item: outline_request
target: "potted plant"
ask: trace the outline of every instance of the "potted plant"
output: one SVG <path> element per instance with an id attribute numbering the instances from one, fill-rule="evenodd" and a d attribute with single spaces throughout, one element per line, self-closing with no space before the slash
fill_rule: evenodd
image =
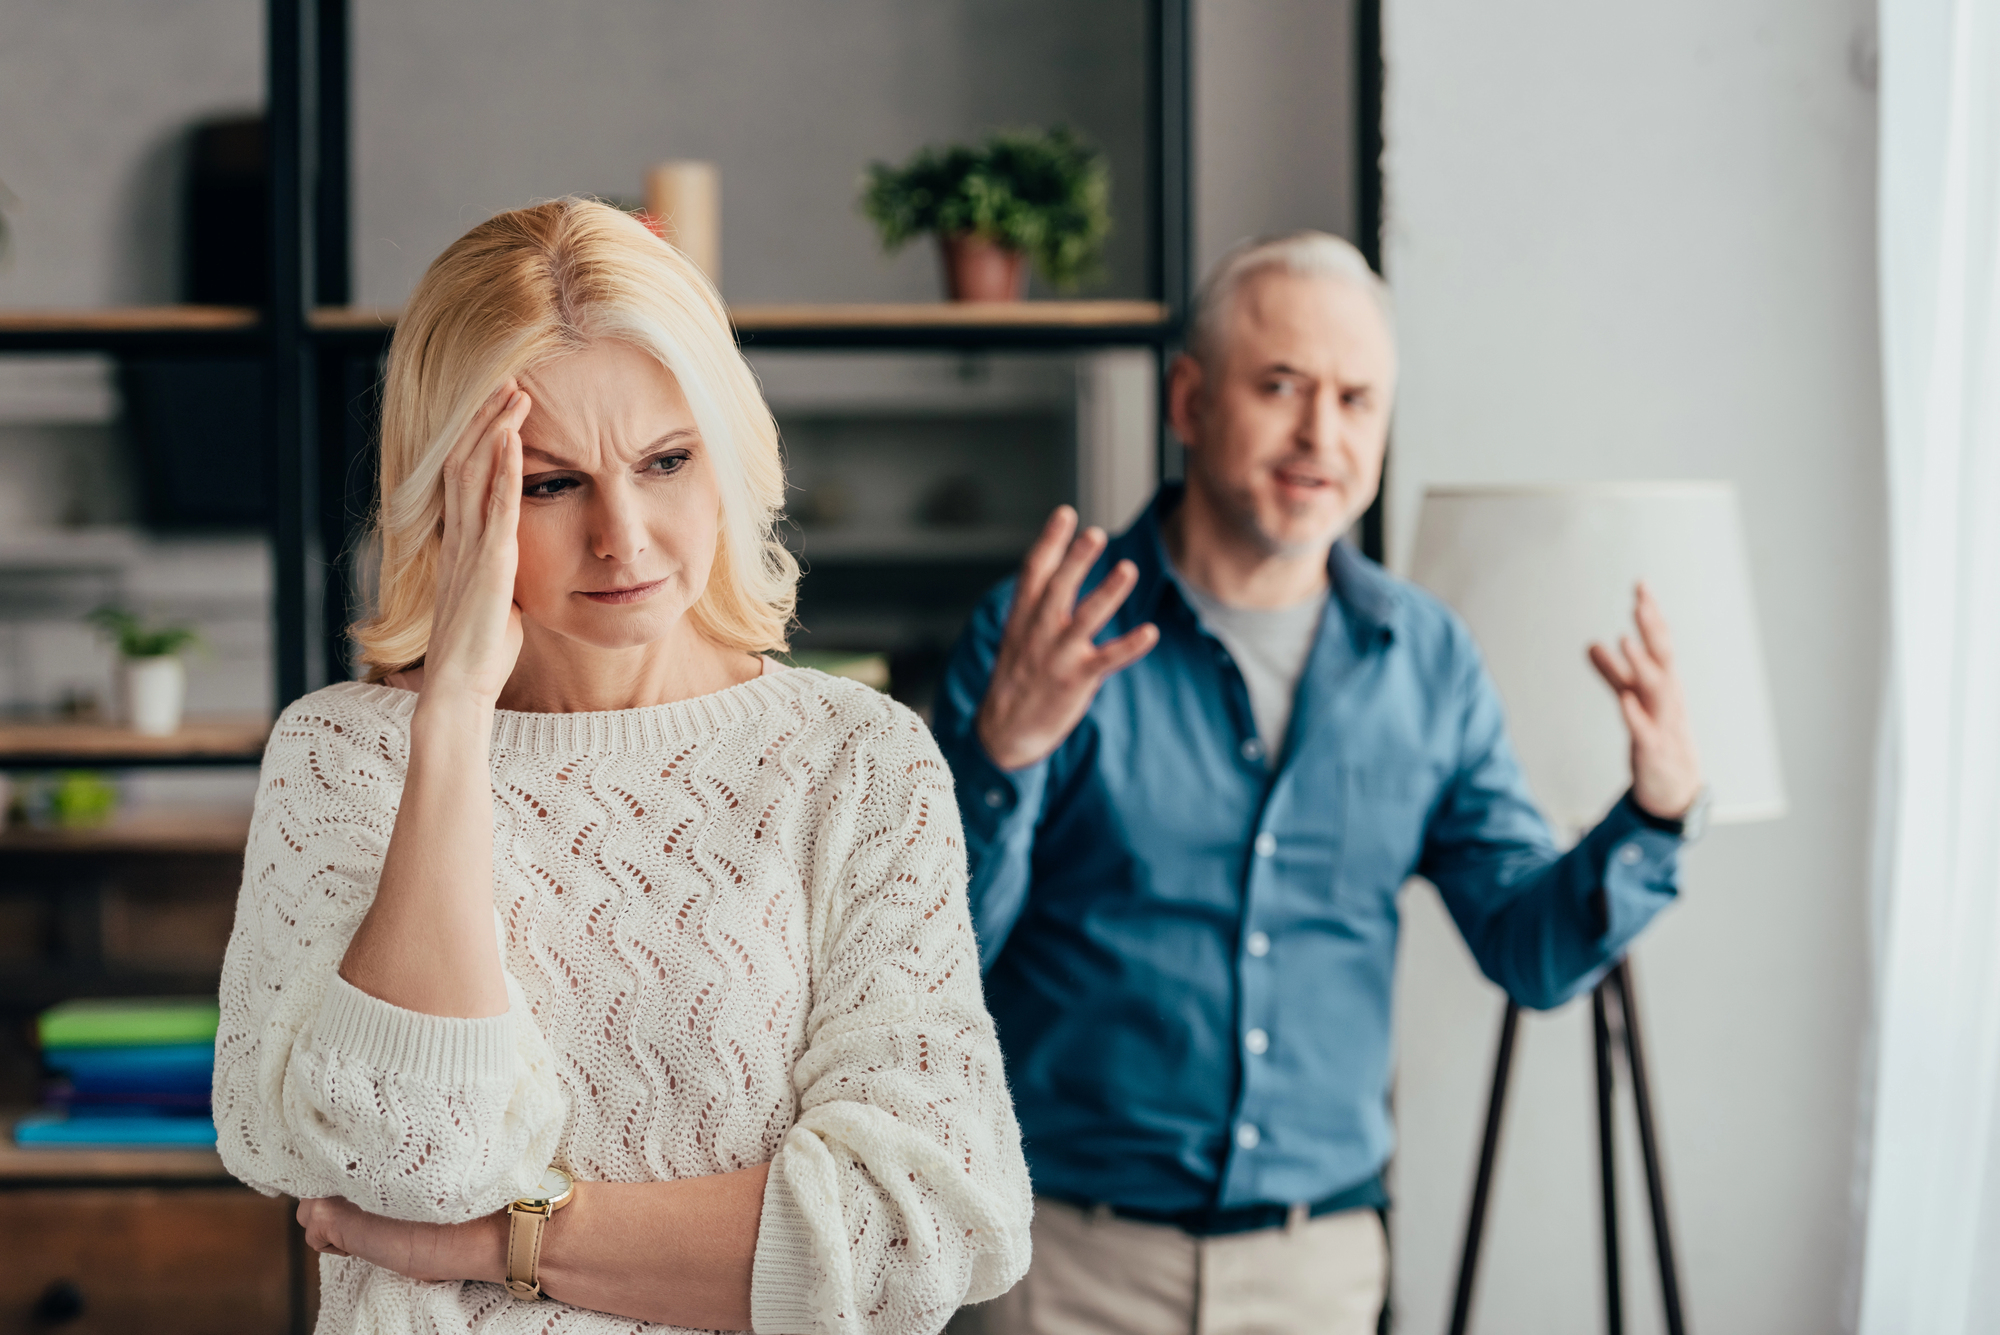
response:
<path id="1" fill-rule="evenodd" d="M 128 721 L 133 730 L 146 735 L 170 735 L 179 729 L 185 698 L 185 673 L 180 653 L 200 642 L 194 629 L 179 625 L 150 627 L 129 611 L 114 607 L 102 607 L 88 618 L 114 643 L 121 658 Z"/>
<path id="2" fill-rule="evenodd" d="M 1067 128 L 1059 126 L 1045 132 L 998 132 L 980 146 L 925 147 L 900 168 L 878 161 L 869 167 L 860 207 L 878 229 L 884 249 L 892 254 L 918 235 L 938 236 L 950 299 L 964 301 L 1008 301 L 1021 299 L 1029 259 L 1052 286 L 1065 291 L 1096 272 L 1110 227 L 1108 170 L 1100 153 Z"/>

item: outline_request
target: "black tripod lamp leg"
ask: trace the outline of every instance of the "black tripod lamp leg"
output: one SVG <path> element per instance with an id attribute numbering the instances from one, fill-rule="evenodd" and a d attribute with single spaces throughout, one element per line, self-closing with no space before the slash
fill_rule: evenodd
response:
<path id="1" fill-rule="evenodd" d="M 1653 1111 L 1629 965 L 1622 959 L 1609 976 L 1621 1011 L 1627 1060 L 1630 1073 L 1650 1202 L 1652 1226 L 1657 1254 L 1662 1299 L 1668 1335 L 1685 1335 L 1685 1325 Z"/>
<path id="2" fill-rule="evenodd" d="M 1473 1287 L 1511 1065 L 1511 1059 L 1521 1007 L 1509 1000 L 1503 1014 L 1473 1196 L 1468 1215 L 1449 1331 L 1451 1335 L 1465 1335 L 1468 1325 Z"/>
<path id="3" fill-rule="evenodd" d="M 1615 1131 L 1613 1102 L 1614 1086 L 1613 1053 L 1607 1012 L 1606 983 L 1600 983 L 1591 994 L 1596 1084 L 1596 1100 L 1599 1143 L 1606 1322 L 1607 1335 L 1623 1335 L 1622 1283 L 1618 1227 Z"/>

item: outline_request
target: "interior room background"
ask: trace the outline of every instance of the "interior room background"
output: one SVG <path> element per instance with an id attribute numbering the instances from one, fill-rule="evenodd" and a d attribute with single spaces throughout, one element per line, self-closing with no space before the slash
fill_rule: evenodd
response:
<path id="1" fill-rule="evenodd" d="M 1390 467 L 1388 546 L 1400 558 L 1428 483 L 1730 477 L 1740 485 L 1794 808 L 1783 822 L 1717 831 L 1689 855 L 1686 896 L 1637 952 L 1689 1307 L 1708 1329 L 1819 1332 L 1841 1319 L 1865 987 L 1866 808 L 1881 615 L 1873 236 L 1872 7 L 1863 0 L 1689 0 L 1671 7 L 1393 0 L 1386 5 L 1386 272 L 1395 289 L 1405 377 Z M 928 249 L 885 259 L 851 202 L 864 164 L 1020 119 L 1069 119 L 1111 154 L 1119 230 L 1098 295 L 1139 294 L 1141 49 L 1127 0 L 845 0 L 840 4 L 356 0 L 354 39 L 354 300 L 393 307 L 442 245 L 494 210 L 568 191 L 637 198 L 647 166 L 666 157 L 711 158 L 722 169 L 723 292 L 734 301 L 931 300 L 939 281 Z M 148 304 L 178 300 L 180 157 L 189 123 L 256 107 L 262 96 L 262 9 L 256 0 L 9 5 L 0 19 L 0 173 L 16 194 L 14 259 L 0 265 L 0 307 Z M 1198 0 L 1195 45 L 1196 267 L 1244 235 L 1307 226 L 1354 234 L 1353 13 L 1338 0 Z M 1398 1328 L 1442 1329 L 1499 1009 L 1427 890 L 1407 894 L 1394 1186 Z M 1525 1028 L 1480 1289 L 1479 1326 L 1567 1335 L 1599 1322 L 1587 1023 L 1576 1006 Z M 139 502 L 109 380 L 87 363 L 28 377 L 0 358 L 0 565 L 50 523 L 131 524 Z M 117 557 L 153 606 L 200 621 L 216 654 L 196 664 L 191 707 L 269 704 L 264 551 L 250 534 L 154 537 Z M 793 354 L 758 360 L 782 416 L 980 392 L 1012 412 L 1075 405 L 1076 372 L 1058 359 L 871 359 L 860 371 Z M 80 633 L 35 655 L 0 644 L 9 692 L 50 692 L 91 647 Z M 1656 1328 L 1642 1220 L 1627 1221 L 1630 1328 Z M 1128 482 L 1101 518 L 1122 521 L 1142 491 Z"/>

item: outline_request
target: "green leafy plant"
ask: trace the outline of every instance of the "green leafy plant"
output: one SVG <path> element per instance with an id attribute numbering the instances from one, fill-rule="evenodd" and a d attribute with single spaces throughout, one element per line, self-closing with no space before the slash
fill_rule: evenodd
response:
<path id="1" fill-rule="evenodd" d="M 123 658 L 138 659 L 162 657 L 176 654 L 201 643 L 198 633 L 190 627 L 182 625 L 149 626 L 130 611 L 113 606 L 96 608 L 87 619 L 112 641 Z"/>
<path id="2" fill-rule="evenodd" d="M 1096 274 L 1111 227 L 1108 169 L 1100 153 L 1064 126 L 1042 133 L 1022 131 L 996 133 L 980 146 L 925 147 L 900 168 L 879 161 L 869 167 L 861 200 L 862 211 L 877 226 L 885 250 L 893 253 L 918 235 L 974 233 L 1007 248 L 1027 253 L 1048 283 L 1065 290 Z"/>

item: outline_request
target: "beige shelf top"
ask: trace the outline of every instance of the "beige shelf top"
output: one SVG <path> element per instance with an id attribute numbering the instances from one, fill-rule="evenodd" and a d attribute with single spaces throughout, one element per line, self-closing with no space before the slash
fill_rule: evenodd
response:
<path id="1" fill-rule="evenodd" d="M 0 767 L 15 757 L 62 755 L 84 762 L 97 758 L 128 757 L 159 760 L 180 758 L 243 757 L 248 763 L 259 760 L 271 726 L 268 720 L 254 717 L 189 718 L 175 734 L 155 737 L 112 725 L 57 723 L 0 724 Z"/>
<path id="2" fill-rule="evenodd" d="M 821 304 L 755 304 L 733 307 L 730 316 L 738 329 L 747 332 L 788 329 L 971 328 L 1087 328 L 1157 325 L 1167 320 L 1167 309 L 1158 302 L 1135 300 L 1036 300 L 1032 301 Z M 254 308 L 182 305 L 150 307 L 0 310 L 0 332 L 27 333 L 135 333 L 244 329 L 257 326 L 261 314 Z M 324 307 L 310 313 L 311 327 L 327 331 L 392 329 L 400 312 L 396 308 Z"/>
<path id="3" fill-rule="evenodd" d="M 1167 309 L 1158 302 L 1129 300 L 1038 301 L 829 304 L 756 304 L 731 307 L 731 318 L 738 329 L 749 332 L 774 329 L 814 329 L 1036 327 L 1118 327 L 1164 323 Z M 400 312 L 393 308 L 331 307 L 315 310 L 310 321 L 315 328 L 329 330 L 392 328 Z"/>
<path id="4" fill-rule="evenodd" d="M 0 1180 L 65 1179 L 157 1179 L 232 1180 L 217 1154 L 211 1150 L 168 1148 L 96 1149 L 57 1147 L 22 1148 L 13 1142 L 13 1124 L 22 1113 L 18 1109 L 0 1116 Z"/>
<path id="5" fill-rule="evenodd" d="M 214 306 L 180 305 L 148 307 L 51 309 L 0 309 L 0 332 L 137 332 L 236 329 L 255 327 L 261 317 L 255 308 Z"/>
<path id="6" fill-rule="evenodd" d="M 1017 327 L 1087 328 L 1158 324 L 1167 320 L 1166 308 L 1158 302 L 1131 300 L 891 303 L 818 305 L 812 304 L 767 304 L 732 307 L 731 316 L 739 330 L 810 328 L 820 329 L 929 327 L 942 328 Z"/>
<path id="7" fill-rule="evenodd" d="M 0 853 L 15 852 L 54 853 L 67 852 L 202 853 L 241 854 L 247 843 L 252 812 L 247 809 L 177 808 L 143 808 L 118 814 L 110 823 L 99 827 L 51 829 L 12 826 L 0 830 Z"/>

